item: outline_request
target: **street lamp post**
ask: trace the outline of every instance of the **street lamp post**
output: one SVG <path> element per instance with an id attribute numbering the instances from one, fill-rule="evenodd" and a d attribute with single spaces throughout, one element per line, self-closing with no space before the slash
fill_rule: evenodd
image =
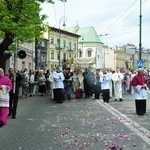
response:
<path id="1" fill-rule="evenodd" d="M 67 20 L 68 19 L 64 16 L 60 18 L 59 23 L 59 67 L 60 65 L 60 58 L 61 54 L 60 56 L 61 49 L 60 42 L 60 29 L 61 31 L 60 26 L 62 21 L 63 23 L 63 27 L 67 26 L 66 25 L 65 23 Z"/>

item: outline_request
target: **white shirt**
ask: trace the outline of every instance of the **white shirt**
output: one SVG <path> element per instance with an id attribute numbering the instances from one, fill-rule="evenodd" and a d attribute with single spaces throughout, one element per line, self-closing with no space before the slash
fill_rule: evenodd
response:
<path id="1" fill-rule="evenodd" d="M 102 90 L 105 89 L 110 89 L 110 83 L 111 77 L 109 73 L 103 74 L 102 72 L 100 75 L 101 88 Z"/>
<path id="2" fill-rule="evenodd" d="M 30 77 L 29 75 L 29 80 L 31 84 L 34 83 L 34 76 L 33 73 Z"/>
<path id="3" fill-rule="evenodd" d="M 62 72 L 58 72 L 56 71 L 54 72 L 53 73 L 53 77 L 54 81 L 53 85 L 53 89 L 58 89 L 59 88 L 64 89 L 64 83 L 63 82 L 65 78 L 63 73 Z"/>
<path id="4" fill-rule="evenodd" d="M 123 74 L 119 72 L 118 74 L 117 72 L 112 74 L 112 79 L 114 83 L 121 82 L 122 82 L 122 81 L 124 78 Z"/>
<path id="5" fill-rule="evenodd" d="M 134 91 L 134 98 L 137 100 L 143 100 L 148 99 L 147 93 L 146 89 L 143 89 L 141 85 L 138 85 L 133 87 Z"/>

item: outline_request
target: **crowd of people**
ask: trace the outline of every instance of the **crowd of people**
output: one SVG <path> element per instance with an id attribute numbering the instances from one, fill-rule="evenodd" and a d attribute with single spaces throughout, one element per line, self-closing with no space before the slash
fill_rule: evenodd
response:
<path id="1" fill-rule="evenodd" d="M 52 100 L 58 103 L 62 103 L 66 100 L 71 100 L 74 94 L 76 99 L 85 98 L 100 99 L 100 95 L 105 103 L 109 103 L 111 97 L 116 101 L 123 102 L 123 92 L 130 94 L 134 94 L 135 98 L 136 114 L 139 115 L 144 115 L 146 112 L 146 106 L 147 94 L 146 90 L 149 85 L 149 71 L 142 68 L 140 68 L 137 70 L 120 69 L 118 68 L 115 70 L 103 68 L 94 70 L 90 67 L 83 70 L 78 67 L 73 70 L 69 68 L 64 68 L 63 70 L 58 66 L 51 71 L 49 70 L 29 70 L 25 69 L 21 71 L 15 70 L 12 68 L 9 69 L 7 75 L 4 75 L 4 70 L 0 67 L 0 128 L 7 123 L 7 116 L 12 117 L 14 120 L 16 117 L 19 94 L 20 89 L 22 89 L 21 98 L 26 98 L 29 96 L 31 97 L 36 95 L 43 96 L 48 94 Z"/>

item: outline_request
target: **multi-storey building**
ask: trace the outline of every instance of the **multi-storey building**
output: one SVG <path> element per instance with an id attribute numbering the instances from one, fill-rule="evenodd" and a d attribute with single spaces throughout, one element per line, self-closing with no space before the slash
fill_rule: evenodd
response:
<path id="1" fill-rule="evenodd" d="M 78 53 L 77 54 L 78 46 L 78 39 L 80 36 L 80 35 L 70 32 L 64 29 L 60 29 L 53 27 L 48 27 L 50 28 L 48 36 L 49 42 L 48 46 L 47 59 L 48 68 L 51 69 L 55 68 L 58 65 L 62 66 L 62 68 L 66 68 L 68 67 L 72 68 L 74 63 L 74 59 L 77 57 Z"/>
<path id="2" fill-rule="evenodd" d="M 103 67 L 108 68 L 114 69 L 116 65 L 115 62 L 115 55 L 114 50 L 115 52 L 114 48 L 104 45 L 103 46 L 103 61 L 104 59 L 103 63 Z"/>
<path id="3" fill-rule="evenodd" d="M 139 51 L 139 49 L 133 44 L 126 44 L 128 45 L 123 45 L 123 51 L 126 53 L 131 54 L 131 56 L 130 60 L 127 60 L 129 64 L 132 63 L 133 67 L 133 68 L 137 68 L 138 66 L 137 67 L 137 63 L 139 60 L 139 54 L 140 56 Z M 149 68 L 150 68 L 150 49 L 146 49 L 142 48 L 141 54 L 141 58 L 144 62 L 144 66 L 142 67 Z"/>
<path id="4" fill-rule="evenodd" d="M 37 40 L 35 43 L 35 57 L 34 62 L 35 60 L 35 65 L 36 69 L 40 70 L 38 69 L 44 69 L 44 71 L 47 67 L 47 54 L 49 42 L 47 38 L 43 38 L 43 40 L 39 42 Z"/>
<path id="5" fill-rule="evenodd" d="M 115 68 L 133 69 L 133 61 L 131 61 L 132 59 L 132 54 L 124 52 L 123 49 L 123 47 L 118 47 L 120 48 L 116 47 L 115 52 L 115 61 L 114 59 L 115 63 Z"/>
<path id="6" fill-rule="evenodd" d="M 6 60 L 6 69 L 5 67 L 6 72 L 7 72 L 9 68 L 14 68 L 20 70 L 24 70 L 26 67 L 28 70 L 32 69 L 32 71 L 35 67 L 35 61 L 34 63 L 35 54 L 35 44 L 34 42 L 32 43 L 25 43 L 19 44 L 13 47 L 17 50 L 13 50 L 13 54 L 11 58 L 10 56 L 10 59 Z M 24 56 L 22 58 L 22 53 L 19 57 L 18 54 L 18 52 L 21 50 L 23 52 L 23 56 L 24 54 L 25 52 L 26 56 L 24 58 Z"/>

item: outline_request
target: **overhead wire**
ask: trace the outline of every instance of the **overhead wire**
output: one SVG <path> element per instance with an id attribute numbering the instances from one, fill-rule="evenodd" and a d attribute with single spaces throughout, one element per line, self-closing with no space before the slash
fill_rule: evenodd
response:
<path id="1" fill-rule="evenodd" d="M 123 29 L 120 31 L 125 31 L 130 29 L 133 28 L 140 26 L 138 25 L 135 26 Z"/>
<path id="2" fill-rule="evenodd" d="M 53 4 L 54 14 L 57 27 L 58 27 L 58 22 L 56 13 L 55 4 Z"/>
<path id="3" fill-rule="evenodd" d="M 107 33 L 112 34 L 110 32 L 112 31 L 125 20 L 135 11 L 140 7 L 140 4 L 137 8 L 136 6 L 136 9 L 135 9 L 129 14 L 120 22 Z M 146 2 L 148 0 L 144 0 L 146 1 L 142 2 L 142 4 Z"/>
<path id="4" fill-rule="evenodd" d="M 59 28 L 59 25 L 56 13 L 55 4 L 54 2 L 53 6 L 55 19 L 57 27 Z M 67 1 L 63 0 L 59 0 L 63 2 L 64 6 L 64 17 L 65 15 L 65 8 L 66 10 L 65 6 L 65 2 Z"/>
<path id="5" fill-rule="evenodd" d="M 106 33 L 106 31 L 112 27 L 124 14 L 135 4 L 137 0 L 136 0 L 131 4 L 132 5 L 128 7 L 127 10 L 125 10 L 123 14 L 116 19 L 118 20 L 116 20 L 102 33 Z"/>
<path id="6" fill-rule="evenodd" d="M 108 33 L 111 34 L 112 31 L 125 20 L 135 11 L 139 6 L 133 11 L 132 12 L 132 13 L 131 13 L 124 18 L 124 19 L 111 29 Z"/>

